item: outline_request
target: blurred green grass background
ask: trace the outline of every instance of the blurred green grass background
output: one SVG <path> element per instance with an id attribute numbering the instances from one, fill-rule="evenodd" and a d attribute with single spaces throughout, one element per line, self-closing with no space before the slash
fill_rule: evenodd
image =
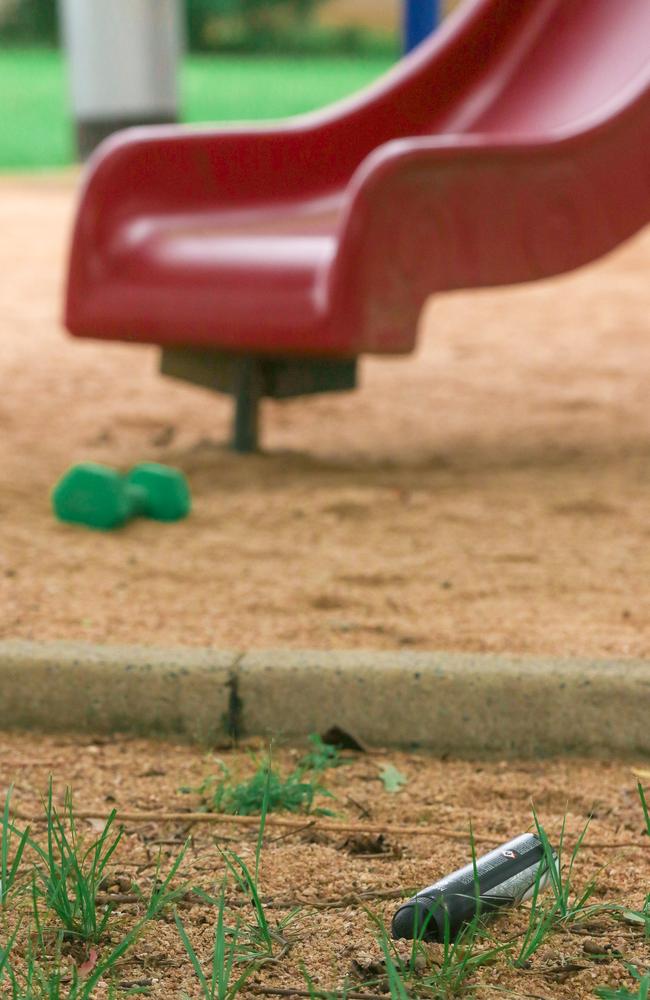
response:
<path id="1" fill-rule="evenodd" d="M 241 55 L 188 55 L 182 62 L 180 73 L 182 118 L 187 122 L 211 122 L 277 118 L 314 109 L 353 92 L 383 73 L 393 61 L 388 54 L 343 56 L 323 55 L 318 57 Z M 2 127 L 0 131 L 0 170 L 33 169 L 68 165 L 74 161 L 73 130 L 70 113 L 66 67 L 62 54 L 57 50 L 8 48 L 0 51 L 0 104 L 2 108 Z"/>

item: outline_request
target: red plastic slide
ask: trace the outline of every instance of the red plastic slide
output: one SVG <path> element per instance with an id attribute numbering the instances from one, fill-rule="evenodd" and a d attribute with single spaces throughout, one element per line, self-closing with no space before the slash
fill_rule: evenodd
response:
<path id="1" fill-rule="evenodd" d="M 444 290 L 528 281 L 575 268 L 607 252 L 650 220 L 650 0 L 470 0 L 423 44 L 371 88 L 321 111 L 272 125 L 220 128 L 161 127 L 129 130 L 104 144 L 92 160 L 76 223 L 71 256 L 65 322 L 73 335 L 159 343 L 170 357 L 194 355 L 188 370 L 172 373 L 231 391 L 290 396 L 302 380 L 265 370 L 236 376 L 210 369 L 209 357 L 293 358 L 298 372 L 304 359 L 353 359 L 361 353 L 404 353 L 413 349 L 418 314 L 427 295 Z M 329 387 L 316 374 L 310 391 Z"/>

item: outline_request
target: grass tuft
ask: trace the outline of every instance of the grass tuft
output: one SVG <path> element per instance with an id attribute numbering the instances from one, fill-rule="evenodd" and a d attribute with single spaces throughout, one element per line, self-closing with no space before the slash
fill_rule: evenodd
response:
<path id="1" fill-rule="evenodd" d="M 537 873 L 533 890 L 528 926 L 526 930 L 518 953 L 513 963 L 515 968 L 522 968 L 527 966 L 531 958 L 543 944 L 558 918 L 559 907 L 555 898 L 550 905 L 540 901 L 540 894 L 548 874 L 545 867 L 540 865 Z"/>
<path id="2" fill-rule="evenodd" d="M 172 882 L 178 872 L 187 852 L 190 842 L 188 838 L 173 863 L 166 877 L 161 878 L 161 854 L 158 855 L 152 888 L 147 904 L 145 920 L 149 921 L 158 917 L 162 911 L 187 893 L 188 889 L 186 883 L 171 889 Z"/>
<path id="3" fill-rule="evenodd" d="M 175 915 L 176 926 L 201 988 L 203 1000 L 232 1000 L 253 972 L 267 961 L 274 959 L 274 943 L 279 940 L 286 944 L 277 931 L 272 929 L 267 918 L 259 892 L 259 871 L 266 819 L 270 797 L 270 767 L 261 803 L 261 815 L 256 845 L 254 874 L 242 858 L 233 851 L 221 852 L 227 868 L 234 877 L 240 889 L 248 895 L 253 906 L 255 922 L 244 927 L 239 920 L 234 929 L 226 929 L 224 921 L 226 879 L 222 884 L 219 896 L 216 901 L 217 913 L 213 942 L 211 978 L 209 982 L 179 916 Z M 233 971 L 235 965 L 244 963 L 244 970 L 235 978 Z"/>
<path id="4" fill-rule="evenodd" d="M 111 812 L 100 834 L 87 848 L 83 847 L 75 823 L 71 790 L 66 788 L 63 817 L 60 816 L 53 802 L 52 780 L 50 782 L 45 806 L 47 825 L 47 850 L 38 848 L 40 863 L 36 863 L 35 893 L 43 900 L 48 909 L 56 914 L 67 934 L 87 942 L 96 942 L 103 936 L 112 912 L 109 906 L 102 912 L 96 901 L 106 867 L 122 837 L 122 830 L 113 835 L 112 830 L 116 815 L 115 809 Z"/>
<path id="5" fill-rule="evenodd" d="M 259 891 L 259 873 L 267 814 L 270 808 L 271 798 L 271 771 L 269 758 L 269 768 L 261 806 L 261 815 L 256 844 L 254 873 L 252 872 L 242 857 L 234 851 L 223 851 L 222 856 L 227 868 L 233 876 L 241 891 L 248 896 L 252 904 L 255 920 L 247 925 L 242 940 L 252 950 L 246 953 L 246 959 L 260 964 L 275 959 L 275 944 L 287 948 L 287 943 L 281 933 L 298 911 L 294 910 L 273 928 L 269 923 Z"/>
<path id="6" fill-rule="evenodd" d="M 389 936 L 381 918 L 371 912 L 365 911 L 378 929 L 378 941 L 382 952 L 391 1000 L 409 1000 L 410 996 L 427 996 L 442 1000 L 460 995 L 469 988 L 468 982 L 481 966 L 492 963 L 500 953 L 509 950 L 509 944 L 483 946 L 489 939 L 484 929 L 480 913 L 465 926 L 455 939 L 451 940 L 447 919 L 444 938 L 442 945 L 426 947 L 423 940 L 426 929 L 426 924 L 421 928 L 412 943 L 408 960 L 403 959 Z M 377 984 L 373 982 L 364 984 L 369 987 Z"/>
<path id="7" fill-rule="evenodd" d="M 15 853 L 12 858 L 13 841 L 17 831 L 10 820 L 10 804 L 13 788 L 11 784 L 7 791 L 1 820 L 2 828 L 0 835 L 0 905 L 2 909 L 6 908 L 9 896 L 15 886 L 24 850 L 29 839 L 30 827 L 18 834 L 18 842 Z"/>
<path id="8" fill-rule="evenodd" d="M 639 781 L 637 788 L 641 803 L 646 826 L 646 833 L 650 838 L 650 808 L 648 804 L 642 784 Z M 647 939 L 650 939 L 650 893 L 647 894 L 642 910 L 639 915 L 644 921 L 645 934 Z"/>
<path id="9" fill-rule="evenodd" d="M 637 788 L 641 803 L 645 821 L 647 835 L 650 836 L 650 808 L 648 804 L 643 786 L 639 780 Z"/>
<path id="10" fill-rule="evenodd" d="M 12 948 L 20 927 L 17 927 L 5 946 L 0 945 L 0 983 L 1 983 L 7 971 L 11 976 L 11 969 L 9 963 Z"/>
<path id="11" fill-rule="evenodd" d="M 210 811 L 241 815 L 260 815 L 264 801 L 268 812 L 286 811 L 293 813 L 304 811 L 319 815 L 332 816 L 332 811 L 313 807 L 317 796 L 331 797 L 331 793 L 321 785 L 317 779 L 308 777 L 309 772 L 300 766 L 285 777 L 273 768 L 271 758 L 267 756 L 259 761 L 255 758 L 258 766 L 251 778 L 238 783 L 234 782 L 231 774 L 222 761 L 218 762 L 221 772 L 220 776 L 211 776 L 204 780 L 197 790 L 203 797 Z"/>
<path id="12" fill-rule="evenodd" d="M 353 758 L 343 756 L 339 748 L 331 744 L 325 743 L 320 735 L 312 732 L 307 738 L 312 747 L 298 762 L 297 771 L 319 773 L 330 768 L 337 768 L 353 762 Z"/>
<path id="13" fill-rule="evenodd" d="M 567 923 L 586 916 L 602 908 L 587 907 L 587 903 L 593 894 L 596 887 L 597 875 L 593 876 L 587 883 L 581 893 L 575 894 L 573 880 L 574 868 L 590 824 L 588 820 L 578 837 L 569 857 L 568 864 L 564 860 L 566 856 L 566 814 L 564 815 L 557 849 L 555 853 L 533 805 L 533 815 L 537 833 L 543 847 L 545 865 L 553 893 L 556 922 Z"/>
<path id="14" fill-rule="evenodd" d="M 239 923 L 229 932 L 224 923 L 225 897 L 225 882 L 221 889 L 217 905 L 217 920 L 215 925 L 212 952 L 211 975 L 209 981 L 204 972 L 200 961 L 179 916 L 175 913 L 175 922 L 184 948 L 189 958 L 200 986 L 203 1000 L 232 1000 L 243 986 L 256 967 L 252 964 L 247 965 L 239 975 L 235 976 L 233 971 L 240 958 Z"/>

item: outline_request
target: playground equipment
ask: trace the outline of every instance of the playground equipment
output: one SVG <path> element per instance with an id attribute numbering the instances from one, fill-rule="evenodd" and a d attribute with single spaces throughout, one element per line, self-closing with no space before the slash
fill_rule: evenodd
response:
<path id="1" fill-rule="evenodd" d="M 93 160 L 81 200 L 71 251 L 65 321 L 73 335 L 160 344 L 163 372 L 235 395 L 235 447 L 244 451 L 256 447 L 259 399 L 353 387 L 357 357 L 363 354 L 404 354 L 414 349 L 418 315 L 427 296 L 444 290 L 529 282 L 581 266 L 610 250 L 650 220 L 650 3 L 646 0 L 475 0 L 463 6 L 383 79 L 357 95 L 316 113 L 273 125 L 194 129 L 177 127 L 136 129 L 109 140 Z"/>
<path id="2" fill-rule="evenodd" d="M 75 120 L 78 155 L 84 160 L 101 141 L 114 132 L 133 125 L 171 123 L 178 121 L 178 97 L 177 64 L 182 45 L 181 4 L 178 0 L 70 0 L 61 0 L 60 7 L 62 31 L 68 58 L 72 107 Z M 438 24 L 441 13 L 441 0 L 403 0 L 404 50 L 409 51 L 422 41 Z"/>
<path id="3" fill-rule="evenodd" d="M 441 13 L 441 0 L 405 0 L 404 7 L 404 47 L 406 52 L 410 51 L 423 41 L 433 31 L 440 21 Z"/>
<path id="4" fill-rule="evenodd" d="M 177 64 L 182 37 L 179 0 L 62 0 L 60 7 L 62 28 L 68 55 L 73 113 L 75 118 L 78 152 L 83 159 L 106 137 L 119 129 L 138 124 L 170 123 L 178 120 Z"/>
<path id="5" fill-rule="evenodd" d="M 52 493 L 53 510 L 58 518 L 65 522 L 84 524 L 89 527 L 108 530 L 123 526 L 130 519 L 141 516 L 161 521 L 175 521 L 186 517 L 191 507 L 189 487 L 183 473 L 175 469 L 155 463 L 144 463 L 133 468 L 126 476 L 109 467 L 93 463 L 82 463 L 71 468 L 58 483 Z"/>

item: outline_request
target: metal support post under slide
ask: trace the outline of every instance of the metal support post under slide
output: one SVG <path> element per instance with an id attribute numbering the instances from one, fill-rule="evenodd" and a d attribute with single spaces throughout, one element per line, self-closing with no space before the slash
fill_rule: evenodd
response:
<path id="1" fill-rule="evenodd" d="M 234 451 L 242 453 L 251 453 L 258 450 L 259 438 L 259 417 L 260 403 L 264 393 L 264 377 L 261 360 L 253 358 L 242 358 L 237 367 L 233 385 L 234 407 L 233 428 L 231 445 Z"/>
<path id="2" fill-rule="evenodd" d="M 259 449 L 260 403 L 264 396 L 278 400 L 329 392 L 349 391 L 357 386 L 357 361 L 356 357 L 346 358 L 290 357 L 237 355 L 206 349 L 190 347 L 167 347 L 162 350 L 160 367 L 163 374 L 233 396 L 234 412 L 231 446 L 237 452 L 250 453 Z"/>

